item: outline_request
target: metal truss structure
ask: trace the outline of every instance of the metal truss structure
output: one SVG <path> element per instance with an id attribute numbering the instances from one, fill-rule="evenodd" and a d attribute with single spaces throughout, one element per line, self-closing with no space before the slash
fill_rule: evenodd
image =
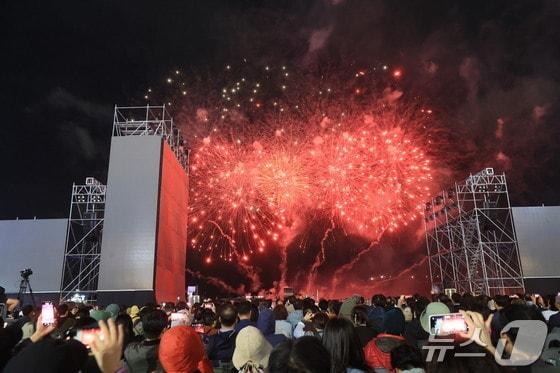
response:
<path id="1" fill-rule="evenodd" d="M 60 295 L 61 301 L 69 301 L 74 294 L 79 292 L 89 300 L 95 299 L 99 273 L 101 246 L 101 240 L 103 227 L 106 187 L 93 177 L 87 177 L 84 185 L 73 184 L 67 230 L 65 253 L 61 280 Z"/>
<path id="2" fill-rule="evenodd" d="M 188 172 L 188 154 L 179 128 L 175 126 L 173 119 L 167 110 L 165 106 L 148 106 L 142 107 L 123 107 L 115 106 L 113 126 L 113 136 L 128 136 L 157 135 L 162 136 L 172 149 L 177 159 L 184 169 Z"/>
<path id="3" fill-rule="evenodd" d="M 468 292 L 475 294 L 510 294 L 524 291 L 524 283 L 505 174 L 495 174 L 492 168 L 485 169 L 435 196 L 426 204 L 424 217 L 427 251 L 432 290 L 440 293 L 447 289 L 454 289 L 460 293 Z"/>

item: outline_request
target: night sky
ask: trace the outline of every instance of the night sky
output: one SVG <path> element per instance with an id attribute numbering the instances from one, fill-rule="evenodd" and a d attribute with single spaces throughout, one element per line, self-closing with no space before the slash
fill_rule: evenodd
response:
<path id="1" fill-rule="evenodd" d="M 332 1 L 237 1 L 117 2 L 109 1 L 71 2 L 13 1 L 5 4 L 2 13 L 2 45 L 0 97 L 3 107 L 0 143 L 2 179 L 0 194 L 0 219 L 67 217 L 72 182 L 83 182 L 86 176 L 93 176 L 106 183 L 113 105 L 141 104 L 146 87 L 160 85 L 169 72 L 179 67 L 204 77 L 221 70 L 224 65 L 248 59 L 257 64 L 287 64 L 302 70 L 317 71 L 321 66 L 353 72 L 354 66 L 381 63 L 402 67 L 405 72 L 402 84 L 434 108 L 447 130 L 454 153 L 446 156 L 450 172 L 443 184 L 488 166 L 507 172 L 513 205 L 560 204 L 559 144 L 560 50 L 560 3 L 553 1 Z"/>

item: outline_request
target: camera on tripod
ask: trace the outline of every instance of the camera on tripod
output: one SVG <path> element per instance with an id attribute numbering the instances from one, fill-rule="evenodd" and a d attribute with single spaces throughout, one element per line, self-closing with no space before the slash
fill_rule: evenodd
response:
<path id="1" fill-rule="evenodd" d="M 32 272 L 31 268 L 27 268 L 25 269 L 20 271 L 20 274 L 22 278 L 27 279 L 33 274 L 33 270 Z"/>
<path id="2" fill-rule="evenodd" d="M 18 294 L 17 299 L 23 302 L 23 297 L 27 292 L 29 289 L 29 295 L 31 296 L 32 302 L 34 306 L 36 305 L 35 300 L 32 289 L 31 288 L 29 277 L 33 274 L 33 272 L 31 268 L 27 268 L 25 269 L 20 271 L 21 280 L 20 282 L 20 286 Z"/>

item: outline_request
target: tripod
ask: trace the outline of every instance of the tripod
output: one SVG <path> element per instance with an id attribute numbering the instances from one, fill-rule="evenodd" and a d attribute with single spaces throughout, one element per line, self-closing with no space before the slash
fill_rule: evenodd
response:
<path id="1" fill-rule="evenodd" d="M 22 298 L 28 290 L 34 307 L 36 307 L 36 304 L 33 292 L 30 284 L 29 277 L 27 276 L 23 276 L 22 274 L 22 278 L 20 282 L 19 290 L 17 298 L 18 300 L 22 301 Z"/>

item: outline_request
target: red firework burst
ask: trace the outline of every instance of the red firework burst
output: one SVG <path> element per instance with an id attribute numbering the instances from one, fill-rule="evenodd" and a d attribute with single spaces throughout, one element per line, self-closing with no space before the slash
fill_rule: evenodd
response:
<path id="1" fill-rule="evenodd" d="M 380 83 L 365 69 L 359 70 L 348 84 L 339 79 L 334 81 L 296 76 L 285 68 L 266 67 L 265 75 L 258 78 L 242 77 L 223 85 L 214 99 L 208 95 L 203 103 L 193 104 L 188 95 L 182 97 L 184 110 L 176 117 L 189 137 L 191 152 L 190 178 L 191 182 L 189 235 L 191 247 L 206 252 L 206 262 L 210 263 L 215 256 L 231 261 L 235 257 L 247 261 L 253 253 L 264 252 L 270 247 L 286 247 L 318 218 L 328 218 L 331 222 L 329 230 L 337 226 L 349 233 L 376 240 L 385 232 L 393 231 L 409 224 L 420 215 L 423 201 L 428 197 L 432 176 L 430 158 L 424 150 L 430 136 L 425 131 L 425 122 L 429 117 L 424 110 L 403 109 L 408 105 L 400 102 L 403 92 L 386 85 L 402 75 L 401 68 L 389 73 L 386 67 L 377 70 L 386 74 L 386 81 Z M 232 67 L 227 67 L 227 74 L 232 74 Z"/>

